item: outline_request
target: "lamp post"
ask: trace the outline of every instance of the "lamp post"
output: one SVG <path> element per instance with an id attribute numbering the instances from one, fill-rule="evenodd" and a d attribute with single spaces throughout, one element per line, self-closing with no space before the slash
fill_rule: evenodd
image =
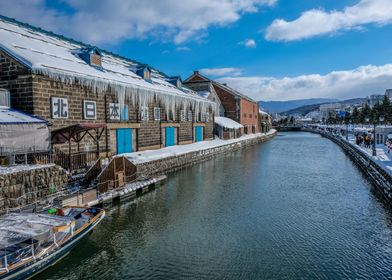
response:
<path id="1" fill-rule="evenodd" d="M 377 155 L 376 150 L 376 131 L 377 119 L 375 119 L 373 123 L 373 144 L 372 155 L 375 156 Z M 381 124 L 385 119 L 385 117 L 381 115 L 378 120 Z"/>

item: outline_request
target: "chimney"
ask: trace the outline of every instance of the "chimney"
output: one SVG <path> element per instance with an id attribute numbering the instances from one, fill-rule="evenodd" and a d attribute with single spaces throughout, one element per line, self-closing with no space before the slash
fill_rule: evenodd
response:
<path id="1" fill-rule="evenodd" d="M 223 86 L 227 86 L 227 83 L 222 83 Z"/>
<path id="2" fill-rule="evenodd" d="M 195 70 L 194 73 L 194 75 L 199 75 L 199 71 L 197 70 Z"/>

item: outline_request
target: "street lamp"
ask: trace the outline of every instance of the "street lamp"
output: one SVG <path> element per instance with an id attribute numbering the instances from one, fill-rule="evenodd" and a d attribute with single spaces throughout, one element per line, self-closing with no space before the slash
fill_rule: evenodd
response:
<path id="1" fill-rule="evenodd" d="M 373 148 L 372 155 L 375 156 L 377 155 L 376 150 L 376 131 L 377 119 L 375 119 L 373 123 Z M 381 124 L 385 119 L 385 117 L 381 115 L 380 117 L 379 115 L 379 119 L 378 119 Z"/>

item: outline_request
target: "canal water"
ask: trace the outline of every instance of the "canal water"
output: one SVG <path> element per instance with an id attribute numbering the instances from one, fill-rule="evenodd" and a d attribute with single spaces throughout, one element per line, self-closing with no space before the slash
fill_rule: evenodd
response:
<path id="1" fill-rule="evenodd" d="M 64 260 L 38 277 L 38 279 L 265 279 L 392 279 L 392 230 L 391 215 L 373 192 L 372 186 L 339 147 L 330 141 L 309 133 L 282 133 L 269 142 L 197 165 L 170 175 L 166 185 L 134 201 L 121 203 L 108 210 L 108 216 L 88 239 L 83 240 Z"/>

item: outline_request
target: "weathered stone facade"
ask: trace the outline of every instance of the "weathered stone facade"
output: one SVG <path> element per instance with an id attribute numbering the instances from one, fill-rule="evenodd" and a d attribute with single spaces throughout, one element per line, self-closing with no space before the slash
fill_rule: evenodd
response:
<path id="1" fill-rule="evenodd" d="M 149 120 L 140 120 L 140 111 L 128 101 L 128 120 L 118 121 L 109 119 L 109 103 L 116 103 L 115 94 L 110 90 L 99 94 L 87 87 L 77 84 L 69 85 L 42 75 L 32 74 L 28 69 L 0 50 L 0 88 L 8 89 L 11 94 L 11 101 L 13 108 L 18 109 L 47 120 L 52 123 L 52 130 L 80 123 L 108 123 L 108 129 L 100 139 L 100 149 L 104 156 L 107 147 L 109 155 L 117 153 L 116 144 L 117 130 L 123 128 L 129 128 L 133 130 L 132 147 L 133 151 L 162 148 L 165 144 L 165 139 L 162 133 L 164 125 L 172 123 L 176 126 L 177 144 L 193 142 L 194 138 L 193 129 L 196 119 L 194 115 L 192 121 L 188 120 L 188 108 L 186 108 L 186 121 L 180 122 L 180 111 L 184 108 L 178 108 L 174 120 L 169 120 L 164 107 L 156 103 L 148 104 Z M 51 113 L 51 97 L 68 98 L 69 118 L 59 119 L 53 119 Z M 83 110 L 83 102 L 85 101 L 96 101 L 96 119 L 84 119 Z M 79 143 L 80 151 L 92 151 L 96 150 L 96 145 L 91 137 L 87 136 Z M 205 139 L 213 139 L 213 122 L 214 112 L 209 110 L 210 122 L 205 124 Z M 161 120 L 154 120 L 154 107 L 160 107 Z M 68 145 L 55 145 L 58 148 L 68 152 Z M 71 151 L 76 153 L 77 145 L 73 143 Z"/>
<path id="2" fill-rule="evenodd" d="M 37 203 L 41 203 L 49 199 L 54 197 L 62 191 L 68 181 L 68 175 L 60 166 L 51 165 L 49 166 L 45 166 L 24 170 L 4 173 L 0 174 L 0 213 L 6 209 L 23 207 Z"/>

